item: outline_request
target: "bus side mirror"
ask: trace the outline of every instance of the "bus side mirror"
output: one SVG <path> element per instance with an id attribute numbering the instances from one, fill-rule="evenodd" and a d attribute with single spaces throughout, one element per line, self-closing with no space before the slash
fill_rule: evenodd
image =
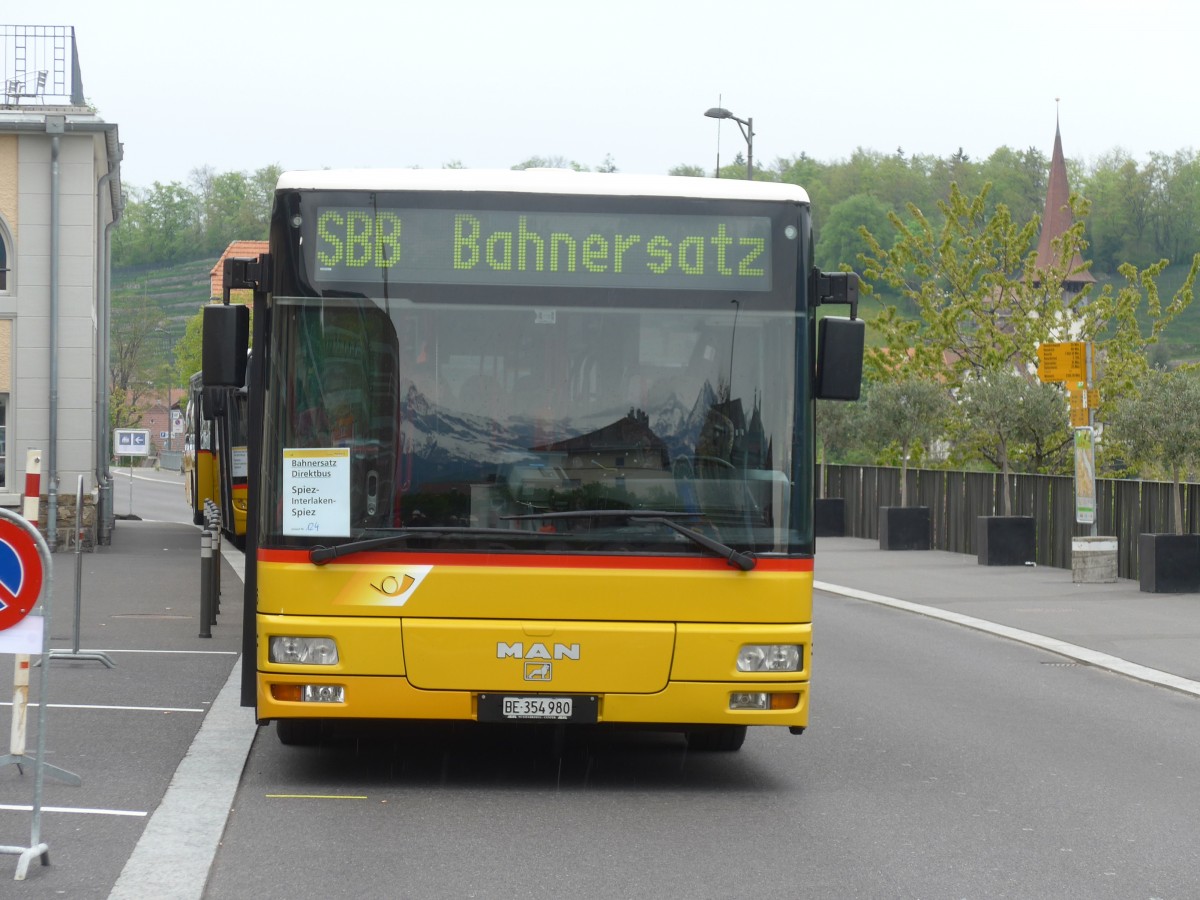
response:
<path id="1" fill-rule="evenodd" d="M 819 322 L 816 373 L 814 393 L 817 399 L 842 400 L 858 400 L 860 396 L 865 342 L 865 322 L 860 318 L 824 317 Z"/>
<path id="2" fill-rule="evenodd" d="M 229 387 L 240 388 L 246 384 L 247 352 L 249 341 L 249 309 L 243 305 L 212 304 L 204 307 L 202 346 L 202 378 L 204 387 Z"/>

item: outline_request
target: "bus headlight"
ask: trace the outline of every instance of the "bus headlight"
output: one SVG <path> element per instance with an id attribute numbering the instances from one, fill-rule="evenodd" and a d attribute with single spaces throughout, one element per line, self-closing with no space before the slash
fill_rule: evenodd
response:
<path id="1" fill-rule="evenodd" d="M 335 641 L 330 638 L 298 637 L 292 636 L 274 636 L 270 638 L 269 651 L 269 661 L 273 663 L 315 665 L 335 665 L 340 661 Z"/>
<path id="2" fill-rule="evenodd" d="M 798 707 L 800 700 L 800 694 L 793 692 L 739 692 L 730 694 L 729 710 L 792 710 Z"/>
<path id="3" fill-rule="evenodd" d="M 741 672 L 791 672 L 800 671 L 803 665 L 802 647 L 798 645 L 744 645 L 740 648 L 737 659 L 737 669 Z"/>

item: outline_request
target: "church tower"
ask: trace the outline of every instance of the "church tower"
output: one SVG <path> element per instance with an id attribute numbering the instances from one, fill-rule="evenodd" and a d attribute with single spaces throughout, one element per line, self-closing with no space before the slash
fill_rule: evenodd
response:
<path id="1" fill-rule="evenodd" d="M 1058 118 L 1056 114 L 1056 130 L 1040 238 L 1037 250 L 1037 269 L 1044 272 L 1054 264 L 1056 257 L 1051 243 L 1073 226 L 1073 216 L 1069 204 L 1070 192 Z M 1080 270 L 1084 263 L 1077 251 L 1071 262 L 1070 273 L 1062 285 L 1066 293 L 1078 293 L 1086 285 L 1097 281 L 1089 270 Z"/>

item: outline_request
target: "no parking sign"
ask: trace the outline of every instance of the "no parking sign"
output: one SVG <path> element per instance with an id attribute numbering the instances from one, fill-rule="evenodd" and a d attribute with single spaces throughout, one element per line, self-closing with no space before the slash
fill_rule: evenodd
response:
<path id="1" fill-rule="evenodd" d="M 28 524 L 15 517 L 0 517 L 0 652 L 30 652 L 26 647 L 32 635 L 20 624 L 38 603 L 43 585 L 44 571 L 36 534 Z"/>

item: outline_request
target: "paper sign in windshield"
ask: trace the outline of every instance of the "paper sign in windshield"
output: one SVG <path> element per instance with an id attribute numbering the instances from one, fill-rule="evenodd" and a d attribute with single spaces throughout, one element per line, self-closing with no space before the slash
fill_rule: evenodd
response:
<path id="1" fill-rule="evenodd" d="M 350 535 L 350 448 L 304 448 L 283 450 L 283 529 L 285 535 L 344 537 Z"/>

